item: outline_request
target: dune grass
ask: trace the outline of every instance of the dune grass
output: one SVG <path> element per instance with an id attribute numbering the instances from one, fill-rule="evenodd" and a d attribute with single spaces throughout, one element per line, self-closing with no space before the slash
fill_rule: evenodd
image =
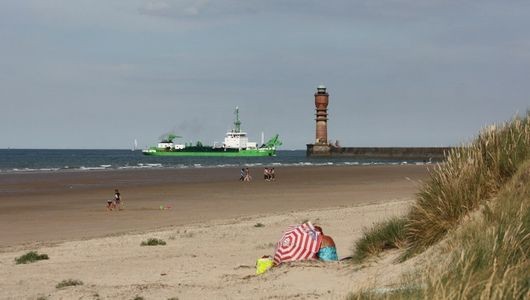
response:
<path id="1" fill-rule="evenodd" d="M 74 286 L 83 285 L 83 282 L 79 280 L 69 279 L 59 282 L 56 286 L 57 290 L 58 289 L 70 286 Z"/>
<path id="2" fill-rule="evenodd" d="M 384 225 L 376 224 L 372 230 L 367 231 L 358 244 L 362 241 L 367 244 L 361 247 L 356 246 L 354 256 L 361 259 L 380 253 L 373 249 L 380 249 L 381 244 L 391 245 L 395 240 L 401 240 L 403 232 L 405 236 L 406 251 L 402 257 L 403 261 L 423 251 L 446 236 L 447 232 L 457 227 L 465 217 L 496 196 L 501 188 L 509 181 L 525 160 L 530 159 L 530 111 L 522 118 L 516 117 L 512 121 L 499 126 L 491 126 L 484 129 L 474 141 L 468 145 L 452 149 L 447 155 L 446 161 L 438 165 L 430 171 L 430 179 L 422 186 L 410 211 L 404 218 L 405 225 L 402 231 L 389 231 L 385 241 L 381 241 L 379 232 Z"/>
<path id="3" fill-rule="evenodd" d="M 370 229 L 366 229 L 361 240 L 356 241 L 353 259 L 357 262 L 361 262 L 368 257 L 377 255 L 385 250 L 395 248 L 404 248 L 406 239 L 405 232 L 406 219 L 395 217 L 375 225 Z"/>
<path id="4" fill-rule="evenodd" d="M 32 263 L 41 260 L 48 260 L 49 258 L 47 254 L 39 254 L 35 251 L 31 251 L 19 257 L 15 258 L 16 265 L 17 264 L 23 264 Z"/>
<path id="5" fill-rule="evenodd" d="M 421 188 L 416 201 L 407 217 L 408 221 L 406 225 L 408 249 L 405 256 L 409 257 L 421 252 L 443 238 L 447 232 L 458 225 L 464 217 L 492 198 L 496 196 L 501 187 L 512 177 L 525 160 L 530 159 L 530 111 L 524 118 L 516 118 L 500 127 L 490 126 L 481 133 L 472 144 L 466 147 L 454 148 L 448 155 L 446 162 L 437 166 L 431 173 L 430 181 Z"/>
<path id="6" fill-rule="evenodd" d="M 153 246 L 162 245 L 166 245 L 166 242 L 164 240 L 155 238 L 150 238 L 146 241 L 143 241 L 141 242 L 141 246 Z"/>
<path id="7" fill-rule="evenodd" d="M 530 112 L 523 118 L 516 118 L 500 127 L 492 126 L 486 129 L 469 146 L 453 149 L 448 155 L 446 162 L 437 166 L 431 173 L 430 179 L 421 189 L 411 210 L 403 219 L 405 224 L 402 232 L 389 231 L 382 241 L 376 238 L 380 235 L 377 227 L 384 228 L 387 224 L 376 224 L 373 230 L 367 231 L 362 240 L 370 241 L 370 245 L 356 248 L 354 256 L 364 258 L 378 253 L 366 249 L 381 249 L 380 244 L 390 243 L 394 239 L 405 235 L 406 250 L 402 258 L 406 259 L 420 253 L 444 239 L 437 249 L 442 249 L 438 256 L 429 258 L 430 262 L 419 271 L 420 276 L 407 284 L 422 288 L 414 290 L 398 289 L 383 293 L 365 291 L 350 295 L 350 299 L 406 299 L 410 298 L 433 299 L 530 299 L 530 202 Z"/>
<path id="8" fill-rule="evenodd" d="M 424 283 L 427 296 L 445 294 L 453 298 L 476 299 L 530 299 L 530 167 L 530 159 L 521 169 L 510 183 L 505 186 L 491 202 L 485 205 L 480 217 L 467 223 L 448 238 L 449 260 L 443 268 L 432 266 L 434 270 Z"/>
<path id="9" fill-rule="evenodd" d="M 520 169 L 510 182 L 506 184 L 492 200 L 482 206 L 479 212 L 473 215 L 456 230 L 451 231 L 440 246 L 444 256 L 430 258 L 428 265 L 419 267 L 416 278 L 411 279 L 400 288 L 386 290 L 368 289 L 349 295 L 348 299 L 530 299 L 530 235 L 530 158 Z"/>

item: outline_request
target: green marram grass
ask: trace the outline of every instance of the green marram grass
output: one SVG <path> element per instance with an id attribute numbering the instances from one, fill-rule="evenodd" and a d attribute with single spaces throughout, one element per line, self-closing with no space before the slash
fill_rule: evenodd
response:
<path id="1" fill-rule="evenodd" d="M 421 189 L 416 201 L 407 217 L 407 240 L 408 246 L 407 257 L 420 253 L 443 238 L 448 231 L 456 227 L 466 215 L 474 211 L 482 204 L 495 197 L 499 191 L 512 177 L 518 169 L 530 156 L 530 112 L 523 118 L 516 118 L 500 127 L 492 126 L 485 129 L 470 145 L 453 149 L 448 155 L 446 162 L 437 166 L 431 173 L 430 179 Z"/>
<path id="2" fill-rule="evenodd" d="M 162 245 L 166 245 L 166 242 L 164 240 L 155 238 L 150 238 L 146 241 L 142 241 L 141 246 L 153 246 Z"/>
<path id="3" fill-rule="evenodd" d="M 446 162 L 437 166 L 431 173 L 431 178 L 421 189 L 411 210 L 404 218 L 404 232 L 396 232 L 386 237 L 388 243 L 404 234 L 406 250 L 402 258 L 407 259 L 422 252 L 444 239 L 439 246 L 443 251 L 420 270 L 418 277 L 404 285 L 422 287 L 414 290 L 398 289 L 385 293 L 365 291 L 350 295 L 350 299 L 405 299 L 409 298 L 430 299 L 530 299 L 530 183 L 530 112 L 523 118 L 516 118 L 500 127 L 492 126 L 487 128 L 469 145 L 453 149 L 448 155 Z M 364 258 L 379 253 L 367 251 L 371 246 L 356 248 L 355 256 Z M 374 229 L 366 233 L 362 240 L 373 240 L 374 244 L 382 242 L 376 238 L 380 230 Z"/>
<path id="4" fill-rule="evenodd" d="M 79 280 L 72 279 L 68 279 L 60 282 L 56 285 L 57 290 L 58 289 L 66 287 L 73 286 L 83 285 L 83 282 Z"/>
<path id="5" fill-rule="evenodd" d="M 404 248 L 406 239 L 405 232 L 406 218 L 394 217 L 383 222 L 376 224 L 370 229 L 366 229 L 362 238 L 355 243 L 355 252 L 353 258 L 355 262 L 361 262 L 368 257 L 377 255 L 387 249 L 400 248 Z"/>
<path id="6" fill-rule="evenodd" d="M 41 260 L 48 260 L 49 258 L 47 254 L 39 254 L 35 251 L 31 251 L 19 257 L 15 258 L 16 265 L 17 264 L 23 264 L 32 263 Z"/>

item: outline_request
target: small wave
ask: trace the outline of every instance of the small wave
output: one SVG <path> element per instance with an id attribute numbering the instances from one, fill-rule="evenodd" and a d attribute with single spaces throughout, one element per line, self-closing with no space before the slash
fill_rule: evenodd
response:
<path id="1" fill-rule="evenodd" d="M 103 170 L 107 168 L 103 167 L 88 167 L 82 166 L 78 169 L 86 171 L 93 170 Z"/>
<path id="2" fill-rule="evenodd" d="M 245 166 L 250 167 L 262 166 L 264 164 L 260 163 L 248 163 L 246 164 L 245 165 Z"/>
<path id="3" fill-rule="evenodd" d="M 161 167 L 164 166 L 160 163 L 147 163 L 146 165 L 150 167 Z"/>

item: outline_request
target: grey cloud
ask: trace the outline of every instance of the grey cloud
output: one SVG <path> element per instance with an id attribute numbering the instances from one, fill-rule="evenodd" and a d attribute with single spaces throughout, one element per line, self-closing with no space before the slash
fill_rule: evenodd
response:
<path id="1" fill-rule="evenodd" d="M 478 1 L 466 0 L 461 1 L 449 0 L 432 0 L 428 1 L 420 0 L 335 0 L 331 1 L 311 0 L 221 0 L 144 0 L 139 9 L 140 13 L 147 15 L 175 18 L 220 17 L 237 15 L 241 16 L 259 13 L 265 13 L 335 17 L 354 19 L 371 19 L 410 20 L 421 19 L 443 15 L 457 14 L 461 11 L 478 10 L 490 4 L 496 4 L 493 0 Z"/>

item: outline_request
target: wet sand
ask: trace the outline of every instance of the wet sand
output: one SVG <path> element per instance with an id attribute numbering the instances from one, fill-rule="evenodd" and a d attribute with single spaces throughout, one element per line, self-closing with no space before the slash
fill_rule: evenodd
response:
<path id="1" fill-rule="evenodd" d="M 383 203 L 390 200 L 409 199 L 417 192 L 419 181 L 426 179 L 427 166 L 405 165 L 401 166 L 364 166 L 288 167 L 276 168 L 277 181 L 273 182 L 264 182 L 261 168 L 250 169 L 254 179 L 251 183 L 238 182 L 239 169 L 232 168 L 202 169 L 174 169 L 46 173 L 16 174 L 0 174 L 0 250 L 15 247 L 29 247 L 39 243 L 46 244 L 67 240 L 76 240 L 157 229 L 163 227 L 202 223 L 213 220 L 226 219 L 259 214 L 283 213 L 332 207 Z M 106 199 L 112 198 L 114 188 L 119 188 L 124 202 L 122 211 L 106 211 Z M 160 210 L 160 205 L 172 207 L 166 210 Z"/>

